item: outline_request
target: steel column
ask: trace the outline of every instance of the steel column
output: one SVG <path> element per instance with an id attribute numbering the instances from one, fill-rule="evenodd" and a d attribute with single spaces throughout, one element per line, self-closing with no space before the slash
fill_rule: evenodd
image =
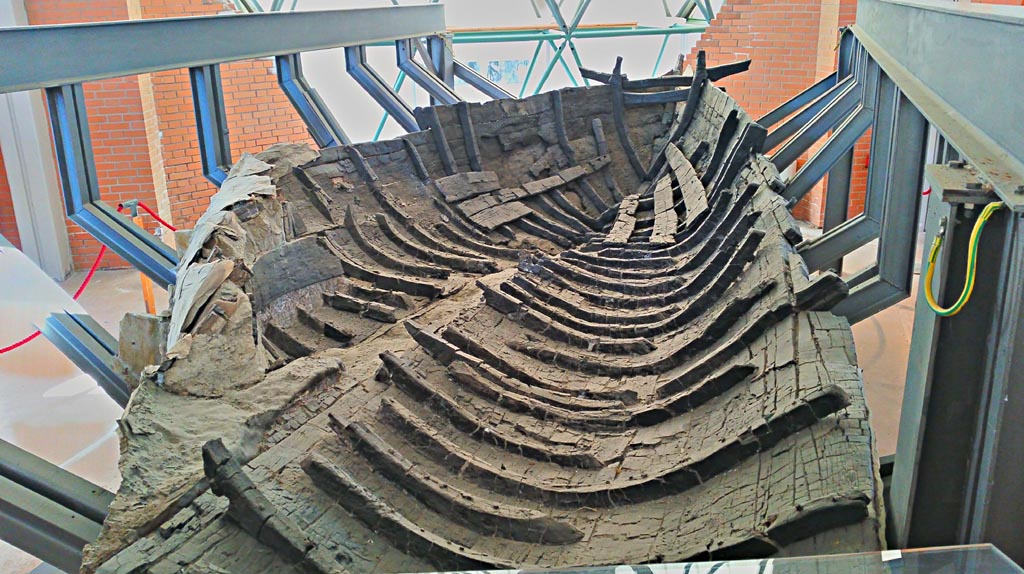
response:
<path id="1" fill-rule="evenodd" d="M 805 125 L 784 145 L 777 152 L 771 156 L 771 160 L 780 171 L 785 169 L 822 137 L 852 114 L 861 101 L 861 89 L 857 83 L 850 83 L 827 105 Z"/>
<path id="2" fill-rule="evenodd" d="M 408 132 L 420 131 L 414 116 L 411 107 L 389 86 L 380 77 L 366 62 L 365 46 L 345 47 L 346 70 L 356 81 L 376 101 Z"/>
<path id="3" fill-rule="evenodd" d="M 230 139 L 223 96 L 223 92 L 218 63 L 189 69 L 203 175 L 216 186 L 222 185 L 227 176 L 227 170 L 233 162 L 230 146 Z"/>
<path id="4" fill-rule="evenodd" d="M 833 308 L 833 312 L 846 317 L 853 324 L 876 313 L 909 296 L 913 282 L 914 262 L 924 159 L 928 125 L 924 118 L 905 96 L 898 95 L 893 131 L 893 138 L 901 144 L 891 148 L 891 155 L 876 159 L 890 165 L 883 196 L 876 271 L 878 276 L 852 288 L 848 297 Z"/>
<path id="5" fill-rule="evenodd" d="M 966 522 L 982 525 L 984 521 L 971 521 L 971 476 L 982 462 L 976 442 L 988 406 L 989 396 L 994 383 L 1010 383 L 1020 393 L 1022 377 L 1002 374 L 997 382 L 993 376 L 996 363 L 1015 364 L 1021 355 L 1012 352 L 1022 315 L 1002 316 L 1002 306 L 1020 304 L 1006 299 L 1008 294 L 1020 295 L 1021 284 L 1011 285 L 1002 282 L 1019 273 L 1019 269 L 1001 269 L 1004 258 L 1021 257 L 1022 247 L 1017 239 L 1018 218 L 1003 211 L 995 214 L 986 227 L 978 258 L 978 280 L 969 304 L 957 315 L 941 319 L 931 311 L 920 288 L 916 310 L 889 506 L 897 541 L 904 547 L 954 544 L 968 541 L 963 535 Z M 972 228 L 979 209 L 968 210 L 964 204 L 945 205 L 937 193 L 929 195 L 930 211 L 925 235 L 932 238 L 945 218 L 947 230 L 939 258 L 935 294 L 941 305 L 953 299 L 961 292 Z M 1018 529 L 1016 539 L 1005 540 L 1011 547 L 1003 547 L 1015 560 L 1023 559 L 1018 516 L 1010 523 Z M 1022 477 L 1018 454 L 1010 459 L 1002 459 L 1008 477 Z M 1016 492 L 1016 512 L 1020 511 L 1020 492 Z M 994 458 L 981 466 L 993 469 Z M 1006 393 L 994 398 L 997 403 L 1010 395 Z M 987 433 L 1000 427 L 998 419 Z"/>
<path id="6" fill-rule="evenodd" d="M 454 58 L 450 34 L 438 34 L 427 37 L 427 54 L 431 62 L 432 70 L 445 85 L 454 90 L 456 73 L 456 64 Z M 436 104 L 432 99 L 432 106 Z"/>
<path id="7" fill-rule="evenodd" d="M 276 56 L 275 64 L 279 84 L 291 103 L 305 123 L 310 134 L 320 148 L 324 148 L 344 144 L 351 144 L 350 140 L 320 97 L 316 90 L 309 85 L 302 70 L 300 53 Z"/>
<path id="8" fill-rule="evenodd" d="M 175 280 L 176 255 L 174 251 L 101 201 L 94 160 L 83 91 L 80 83 L 46 89 L 57 162 L 68 217 L 152 279 L 165 288 Z"/>
<path id="9" fill-rule="evenodd" d="M 412 39 L 403 39 L 395 41 L 397 66 L 411 79 L 426 90 L 431 95 L 431 103 L 437 102 L 442 104 L 450 105 L 464 100 L 455 93 L 453 88 L 448 85 L 436 75 L 414 59 L 415 55 L 415 49 Z"/>

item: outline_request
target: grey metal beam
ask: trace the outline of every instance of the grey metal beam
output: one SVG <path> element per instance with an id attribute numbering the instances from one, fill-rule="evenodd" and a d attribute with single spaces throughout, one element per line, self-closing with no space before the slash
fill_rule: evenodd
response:
<path id="1" fill-rule="evenodd" d="M 833 73 L 823 78 L 794 97 L 763 116 L 757 122 L 765 128 L 770 128 L 787 117 L 796 112 L 819 97 L 837 84 L 837 74 Z"/>
<path id="2" fill-rule="evenodd" d="M 203 175 L 218 187 L 227 179 L 227 172 L 233 162 L 230 146 L 230 139 L 223 94 L 223 90 L 218 63 L 189 69 L 202 170 Z"/>
<path id="3" fill-rule="evenodd" d="M 871 125 L 872 121 L 872 115 L 869 110 L 860 107 L 834 132 L 826 142 L 799 171 L 789 183 L 781 195 L 793 206 L 808 193 L 818 181 L 822 179 L 842 157 L 848 154 Z"/>
<path id="4" fill-rule="evenodd" d="M 461 79 L 479 91 L 494 99 L 516 99 L 516 96 L 488 79 L 467 66 L 460 61 L 453 60 L 455 76 Z"/>
<path id="5" fill-rule="evenodd" d="M 884 74 L 878 73 L 878 81 L 872 82 L 874 94 L 873 102 L 874 110 L 874 119 L 871 136 L 865 202 L 865 211 L 870 218 L 880 221 L 883 215 L 885 194 L 888 187 L 889 173 L 892 166 L 889 160 L 892 154 L 894 142 L 894 123 L 899 92 L 895 84 Z M 870 67 L 877 71 L 877 66 Z"/>
<path id="6" fill-rule="evenodd" d="M 772 150 L 790 138 L 806 125 L 819 113 L 836 99 L 847 87 L 856 81 L 853 77 L 848 76 L 821 95 L 794 115 L 784 123 L 770 132 L 767 136 L 762 151 Z"/>
<path id="7" fill-rule="evenodd" d="M 880 229 L 879 222 L 862 214 L 847 221 L 833 230 L 829 233 L 810 240 L 805 240 L 796 247 L 810 271 L 817 271 L 827 269 L 830 264 L 856 249 L 866 244 L 878 236 Z"/>
<path id="8" fill-rule="evenodd" d="M 0 477 L 0 538 L 28 553 L 45 559 L 48 563 L 70 573 L 79 571 L 82 559 L 82 549 L 84 545 L 95 541 L 99 536 L 101 525 L 39 494 L 4 477 Z"/>
<path id="9" fill-rule="evenodd" d="M 44 336 L 77 366 L 96 380 L 101 389 L 122 408 L 126 408 L 132 390 L 113 363 L 118 351 L 118 341 L 90 316 L 83 314 L 73 314 L 66 311 L 62 313 L 55 313 L 47 317 L 40 329 Z"/>
<path id="10" fill-rule="evenodd" d="M 445 31 L 444 10 L 441 4 L 397 7 L 278 13 L 226 15 L 0 29 L 0 93 L 50 87 L 114 77 L 201 66 L 237 60 L 259 58 L 438 34 Z"/>
<path id="11" fill-rule="evenodd" d="M 928 120 L 991 182 L 1000 198 L 1015 211 L 1024 211 L 1024 194 L 1014 193 L 1024 180 L 1024 132 L 1017 123 L 1006 119 L 1024 117 L 1024 74 L 1007 72 L 1018 69 L 1024 58 L 1024 43 L 1018 41 L 1024 33 L 1024 17 L 1018 8 L 945 2 L 938 0 L 866 0 L 858 3 L 857 23 L 853 29 L 859 40 Z M 907 33 L 908 30 L 924 30 L 924 34 Z"/>
<path id="12" fill-rule="evenodd" d="M 904 290 L 880 277 L 876 276 L 867 279 L 851 291 L 849 295 L 832 309 L 832 313 L 845 317 L 852 324 L 859 322 L 905 299 L 907 295 Z M 869 271 L 877 274 L 877 267 L 872 267 Z"/>
<path id="13" fill-rule="evenodd" d="M 114 497 L 113 493 L 26 451 L 0 438 L 0 476 L 12 481 L 41 495 L 71 510 L 96 523 L 102 523 L 107 514 L 107 510 Z"/>
<path id="14" fill-rule="evenodd" d="M 397 66 L 411 79 L 418 85 L 425 89 L 431 96 L 432 102 L 448 105 L 454 104 L 463 100 L 457 93 L 440 78 L 414 59 L 415 53 L 414 40 L 410 39 L 395 40 Z"/>
<path id="15" fill-rule="evenodd" d="M 966 516 L 961 525 L 961 539 L 967 541 L 992 541 L 1019 564 L 1024 562 L 1024 541 L 1020 534 L 1021 514 L 1024 507 L 1024 471 L 1019 461 L 1024 448 L 1024 377 L 1019 373 L 1024 372 L 1024 268 L 1024 217 L 1019 214 L 1005 214 L 1005 234 L 998 278 L 983 278 L 997 283 L 996 303 L 987 340 L 989 344 L 985 364 L 985 385 L 976 433 L 967 492 Z"/>
<path id="16" fill-rule="evenodd" d="M 771 160 L 778 169 L 782 170 L 789 166 L 823 136 L 842 122 L 855 110 L 860 103 L 861 95 L 861 87 L 855 82 L 846 86 L 836 98 L 827 105 L 818 113 L 772 156 Z"/>
<path id="17" fill-rule="evenodd" d="M 365 46 L 345 47 L 346 70 L 360 86 L 398 122 L 400 126 L 408 132 L 418 131 L 419 127 L 416 121 L 411 108 L 366 62 Z"/>
<path id="18" fill-rule="evenodd" d="M 1000 312 L 1009 294 L 1019 293 L 1020 285 L 1008 285 L 1004 257 L 1020 257 L 1021 245 L 1009 240 L 1019 217 L 1002 210 L 986 226 L 978 258 L 978 279 L 970 301 L 959 314 L 942 319 L 933 313 L 919 289 L 890 498 L 896 537 L 902 547 L 966 543 L 962 528 L 971 515 L 972 473 L 981 462 L 977 445 L 993 383 L 993 367 L 1000 356 L 1014 363 L 1020 355 L 1010 352 L 1021 315 L 1005 316 Z M 971 233 L 978 210 L 968 211 L 963 204 L 943 204 L 934 192 L 929 198 L 931 207 L 925 236 L 932 238 L 946 217 L 947 227 L 935 279 L 935 295 L 940 304 L 947 304 L 956 298 L 962 289 Z M 1004 540 L 984 539 L 1001 545 L 1016 560 L 1023 559 L 1018 516 L 1009 524 L 1017 531 L 1014 537 Z M 1011 464 L 1006 476 L 1021 476 L 1018 454 L 1001 462 Z M 1017 390 L 1023 385 L 1019 374 L 1001 382 L 1011 381 Z M 1021 492 L 1017 491 L 1016 507 L 1019 513 Z M 993 398 L 1001 402 L 1008 394 Z"/>
<path id="19" fill-rule="evenodd" d="M 891 166 L 886 189 L 879 240 L 878 256 L 880 277 L 904 291 L 904 297 L 909 296 L 913 279 L 923 173 L 928 125 L 925 119 L 907 98 L 901 94 L 898 95 L 893 138 L 899 144 L 893 146 L 891 155 L 887 160 Z"/>
<path id="20" fill-rule="evenodd" d="M 430 36 L 426 40 L 426 46 L 427 56 L 432 65 L 432 71 L 445 85 L 454 90 L 456 73 L 456 65 L 453 53 L 452 44 L 452 38 L 450 34 L 439 34 Z M 432 105 L 437 104 L 433 100 Z"/>
<path id="21" fill-rule="evenodd" d="M 279 84 L 291 103 L 305 123 L 310 134 L 320 148 L 352 143 L 349 138 L 314 88 L 309 85 L 303 73 L 300 53 L 276 56 L 275 65 Z"/>
<path id="22" fill-rule="evenodd" d="M 851 148 L 839 158 L 828 173 L 822 229 L 823 234 L 827 234 L 846 221 L 849 215 L 850 201 L 850 189 L 852 180 L 854 149 Z M 830 263 L 825 264 L 825 268 L 835 269 L 838 274 L 842 274 L 843 259 L 838 259 Z"/>
<path id="23" fill-rule="evenodd" d="M 58 168 L 67 216 L 164 288 L 174 282 L 177 257 L 174 251 L 101 201 L 92 151 L 84 94 L 80 83 L 47 89 L 46 92 Z"/>

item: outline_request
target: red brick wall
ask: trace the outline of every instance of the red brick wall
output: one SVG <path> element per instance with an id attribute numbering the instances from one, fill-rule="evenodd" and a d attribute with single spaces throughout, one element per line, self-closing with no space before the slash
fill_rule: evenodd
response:
<path id="1" fill-rule="evenodd" d="M 138 81 L 136 77 L 125 77 L 85 83 L 84 90 L 101 198 L 113 205 L 128 199 L 139 199 L 149 204 L 156 204 Z M 124 0 L 30 0 L 25 3 L 29 23 L 33 25 L 54 24 L 128 19 L 128 10 Z M 67 221 L 70 246 L 75 269 L 83 269 L 91 265 L 101 245 L 75 223 Z M 104 267 L 120 267 L 128 264 L 111 253 L 104 258 Z M 145 226 L 149 229 L 154 229 L 155 224 L 151 221 Z"/>
<path id="2" fill-rule="evenodd" d="M 685 61 L 693 65 L 698 50 L 705 49 L 709 66 L 750 58 L 752 62 L 748 71 L 716 83 L 736 99 L 755 120 L 800 92 L 814 82 L 820 0 L 727 0 Z"/>
<path id="3" fill-rule="evenodd" d="M 832 36 L 827 34 L 830 45 L 819 47 L 823 0 L 793 0 L 781 3 L 774 0 L 728 0 L 686 60 L 689 64 L 695 62 L 697 50 L 704 49 L 707 53 L 709 66 L 747 58 L 753 59 L 749 72 L 718 82 L 756 119 L 808 87 L 822 75 L 816 68 L 821 50 L 833 51 Z M 854 167 L 851 188 L 849 216 L 863 212 L 867 173 L 866 165 L 870 137 L 865 135 L 855 148 Z M 811 191 L 793 210 L 794 216 L 818 226 L 822 224 L 824 212 L 824 184 Z M 855 22 L 856 0 L 840 0 L 838 26 L 846 26 Z M 797 167 L 802 166 L 806 158 L 797 161 Z"/>
<path id="4" fill-rule="evenodd" d="M 176 226 L 190 227 L 206 209 L 209 198 L 217 189 L 202 176 L 189 79 L 186 70 L 161 72 L 152 75 L 153 93 L 159 125 L 171 218 Z M 255 153 L 277 142 L 312 141 L 308 136 L 305 126 L 277 84 L 272 60 L 257 60 L 222 64 L 221 71 L 232 151 L 235 160 L 244 152 Z M 142 18 L 153 18 L 216 14 L 231 10 L 230 4 L 206 0 L 140 0 Z"/>
<path id="5" fill-rule="evenodd" d="M 851 178 L 847 218 L 851 218 L 863 212 L 865 206 L 866 190 L 870 144 L 870 130 L 858 141 L 854 149 L 853 168 Z M 823 185 L 814 188 L 793 210 L 794 216 L 819 227 L 824 223 L 825 191 L 826 177 L 823 181 Z M 851 25 L 856 21 L 856 0 L 840 0 L 839 26 L 843 27 Z"/>
<path id="6" fill-rule="evenodd" d="M 0 149 L 0 234 L 17 247 L 21 247 L 20 238 L 16 224 L 13 204 L 2 152 Z"/>

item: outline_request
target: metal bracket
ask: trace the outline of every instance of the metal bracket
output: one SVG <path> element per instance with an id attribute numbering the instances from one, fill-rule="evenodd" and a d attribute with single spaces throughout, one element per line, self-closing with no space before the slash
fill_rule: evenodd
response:
<path id="1" fill-rule="evenodd" d="M 276 56 L 275 61 L 278 83 L 304 122 L 317 145 L 321 148 L 351 143 L 350 139 L 338 123 L 315 89 L 309 85 L 303 73 L 300 53 Z"/>
<path id="2" fill-rule="evenodd" d="M 202 166 L 204 176 L 218 187 L 222 185 L 227 176 L 227 168 L 233 163 L 230 147 L 230 139 L 224 103 L 222 86 L 218 63 L 204 66 L 193 67 L 189 69 Z"/>
<path id="3" fill-rule="evenodd" d="M 939 198 L 945 203 L 981 205 L 999 201 L 999 197 L 995 192 L 994 187 L 983 178 L 974 167 L 961 160 L 954 160 L 944 164 L 930 164 L 925 166 L 925 176 L 932 189 L 932 193 L 938 193 Z"/>
<path id="4" fill-rule="evenodd" d="M 101 200 L 86 111 L 84 94 L 81 84 L 69 84 L 46 89 L 47 99 L 58 168 L 68 217 L 164 288 L 176 280 L 175 270 L 178 260 L 174 251 Z"/>
<path id="5" fill-rule="evenodd" d="M 350 46 L 345 48 L 346 70 L 367 93 L 380 105 L 408 132 L 420 131 L 416 121 L 411 107 L 389 86 L 382 79 L 366 62 L 365 46 Z"/>
<path id="6" fill-rule="evenodd" d="M 415 60 L 415 45 L 413 39 L 401 39 L 395 41 L 397 65 L 411 79 L 426 90 L 431 95 L 432 99 L 446 105 L 454 104 L 464 100 L 456 94 L 454 90 L 431 71 Z"/>
<path id="7" fill-rule="evenodd" d="M 40 328 L 43 335 L 77 366 L 95 379 L 101 388 L 122 408 L 126 407 L 132 390 L 113 364 L 118 352 L 118 341 L 88 314 L 74 314 L 66 312 L 51 314 Z"/>

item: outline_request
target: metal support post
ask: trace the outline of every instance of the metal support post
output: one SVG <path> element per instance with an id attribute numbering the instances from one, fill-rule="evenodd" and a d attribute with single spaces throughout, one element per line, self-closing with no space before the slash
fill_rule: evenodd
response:
<path id="1" fill-rule="evenodd" d="M 873 275 L 852 288 L 848 297 L 833 308 L 833 312 L 846 317 L 853 324 L 876 313 L 909 296 L 912 288 L 919 211 L 918 207 L 921 195 L 923 168 L 928 126 L 923 116 L 904 95 L 898 94 L 891 132 L 900 145 L 892 146 L 890 156 L 878 158 L 878 162 L 885 162 L 890 166 L 885 182 L 877 257 L 878 262 Z"/>
<path id="2" fill-rule="evenodd" d="M 323 148 L 352 143 L 314 88 L 309 85 L 302 70 L 300 53 L 276 56 L 275 64 L 279 84 L 291 103 L 306 125 L 310 134 L 319 147 Z"/>
<path id="3" fill-rule="evenodd" d="M 46 557 L 48 563 L 67 572 L 77 572 L 81 565 L 83 546 L 97 539 L 113 494 L 0 439 L 0 538 L 33 555 Z"/>
<path id="4" fill-rule="evenodd" d="M 411 107 L 389 86 L 379 76 L 366 62 L 365 46 L 350 46 L 345 48 L 346 70 L 367 93 L 376 101 L 408 132 L 420 131 L 416 121 Z"/>
<path id="5" fill-rule="evenodd" d="M 838 128 L 817 152 L 800 170 L 788 184 L 786 188 L 782 193 L 782 197 L 788 200 L 790 205 L 794 205 L 808 193 L 818 181 L 822 179 L 843 156 L 847 155 L 872 123 L 872 116 L 870 111 L 864 108 L 859 108 Z"/>
<path id="6" fill-rule="evenodd" d="M 1024 491 L 1024 468 L 1020 464 L 1020 452 L 1024 445 L 1024 378 L 1020 374 L 1024 365 L 1024 315 L 1020 306 L 1024 296 L 1024 223 L 1021 215 L 1003 208 L 988 222 L 978 248 L 977 282 L 969 303 L 957 315 L 941 318 L 931 311 L 922 293 L 918 296 L 889 506 L 895 535 L 901 547 L 983 542 L 993 542 L 1013 560 L 1024 561 L 1024 540 L 1020 535 L 1020 514 Z M 944 220 L 946 233 L 939 259 L 935 289 L 940 304 L 952 300 L 961 291 L 972 229 L 979 210 L 975 206 L 942 203 L 939 193 L 930 194 L 926 237 L 933 237 Z"/>
<path id="7" fill-rule="evenodd" d="M 46 89 L 57 163 L 68 217 L 148 276 L 155 282 L 165 288 L 175 281 L 176 253 L 166 245 L 101 201 L 83 93 L 81 84 L 71 84 Z"/>
<path id="8" fill-rule="evenodd" d="M 223 91 L 218 64 L 200 66 L 189 68 L 203 174 L 206 178 L 219 187 L 227 177 L 227 170 L 233 162 L 230 147 L 230 140 L 223 95 Z"/>
<path id="9" fill-rule="evenodd" d="M 816 142 L 827 133 L 849 117 L 860 103 L 861 97 L 861 89 L 855 81 L 845 87 L 830 103 L 826 105 L 784 145 L 777 152 L 771 156 L 771 160 L 780 171 L 785 169 L 804 153 Z"/>
<path id="10" fill-rule="evenodd" d="M 432 70 L 445 85 L 454 90 L 456 73 L 451 38 L 450 34 L 438 34 L 427 37 L 427 54 L 432 65 Z M 437 104 L 432 97 L 431 103 L 433 106 Z"/>
<path id="11" fill-rule="evenodd" d="M 51 314 L 40 328 L 43 335 L 77 366 L 95 379 L 100 387 L 122 408 L 126 407 L 131 394 L 131 388 L 115 367 L 114 361 L 118 352 L 118 341 L 89 315 L 69 313 L 65 312 Z"/>
<path id="12" fill-rule="evenodd" d="M 437 102 L 448 106 L 464 100 L 455 93 L 453 88 L 448 85 L 439 77 L 415 60 L 415 47 L 413 39 L 402 39 L 395 41 L 397 65 L 409 78 L 422 87 L 430 94 L 432 103 Z"/>

